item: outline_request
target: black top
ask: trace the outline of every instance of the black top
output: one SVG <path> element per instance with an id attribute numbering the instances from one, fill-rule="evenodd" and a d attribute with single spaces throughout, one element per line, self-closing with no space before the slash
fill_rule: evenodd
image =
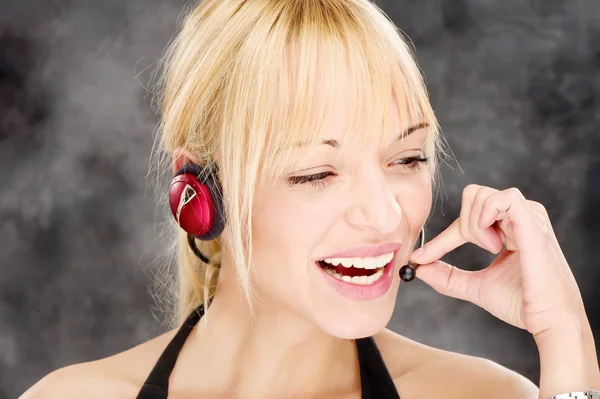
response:
<path id="1" fill-rule="evenodd" d="M 372 336 L 356 340 L 360 372 L 362 395 L 362 399 L 400 399 L 392 379 Z M 191 313 L 162 353 L 137 396 L 137 399 L 167 399 L 168 393 L 169 377 L 175 365 L 178 355 L 191 331 L 205 312 L 202 304 Z"/>

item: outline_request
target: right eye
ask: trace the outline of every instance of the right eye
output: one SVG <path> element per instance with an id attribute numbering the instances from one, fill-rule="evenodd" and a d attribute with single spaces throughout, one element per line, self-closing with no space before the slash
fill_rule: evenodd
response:
<path id="1" fill-rule="evenodd" d="M 329 171 L 310 175 L 293 176 L 288 179 L 288 185 L 291 186 L 299 184 L 304 184 L 309 183 L 316 188 L 325 184 L 325 178 L 329 176 L 334 175 L 334 173 Z"/>

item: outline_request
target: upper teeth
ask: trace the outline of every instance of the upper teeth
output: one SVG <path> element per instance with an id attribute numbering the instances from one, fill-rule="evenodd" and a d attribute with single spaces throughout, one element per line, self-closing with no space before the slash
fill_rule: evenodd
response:
<path id="1" fill-rule="evenodd" d="M 325 259 L 322 261 L 336 266 L 340 264 L 347 268 L 352 267 L 358 268 L 373 269 L 379 268 L 384 266 L 390 262 L 393 257 L 394 253 L 393 252 L 385 254 L 375 257 L 363 257 L 341 258 L 331 258 Z"/>

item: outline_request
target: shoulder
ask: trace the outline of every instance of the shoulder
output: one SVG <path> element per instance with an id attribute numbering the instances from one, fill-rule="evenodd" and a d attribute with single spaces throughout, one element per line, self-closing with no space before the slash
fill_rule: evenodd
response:
<path id="1" fill-rule="evenodd" d="M 441 396 L 448 399 L 470 397 L 498 398 L 515 397 L 526 399 L 538 399 L 539 391 L 535 384 L 525 377 L 491 360 L 479 357 L 466 355 L 435 348 L 416 342 L 386 329 L 375 336 L 376 341 L 399 391 L 410 397 L 420 398 Z"/>
<path id="2" fill-rule="evenodd" d="M 103 360 L 95 362 L 83 363 L 65 367 L 52 372 L 44 377 L 23 394 L 19 399 L 72 399 L 85 397 L 92 399 L 103 397 L 119 398 L 132 397 L 132 384 L 123 376 L 113 372 L 103 365 Z"/>
<path id="3" fill-rule="evenodd" d="M 176 331 L 171 331 L 125 351 L 106 358 L 94 361 L 67 366 L 54 371 L 44 377 L 21 395 L 19 399 L 77 399 L 82 398 L 97 399 L 110 397 L 115 399 L 135 397 L 156 361 Z"/>

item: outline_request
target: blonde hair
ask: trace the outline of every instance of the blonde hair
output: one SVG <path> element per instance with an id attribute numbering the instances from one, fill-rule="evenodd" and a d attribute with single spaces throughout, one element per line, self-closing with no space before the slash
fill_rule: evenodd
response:
<path id="1" fill-rule="evenodd" d="M 254 300 L 249 274 L 252 263 L 252 213 L 255 189 L 260 181 L 278 178 L 284 166 L 291 167 L 289 150 L 300 141 L 309 146 L 327 137 L 327 130 L 342 95 L 349 105 L 347 131 L 362 133 L 355 135 L 364 145 L 379 132 L 387 132 L 392 96 L 396 98 L 401 120 L 429 124 L 431 131 L 425 147 L 435 187 L 440 139 L 438 124 L 430 104 L 424 82 L 407 41 L 385 14 L 369 0 L 204 0 L 185 17 L 180 31 L 166 52 L 159 88 L 162 117 L 158 129 L 158 169 L 170 171 L 171 156 L 178 147 L 185 148 L 203 162 L 218 163 L 226 218 L 225 239 L 246 297 L 251 305 Z M 189 250 L 184 232 L 175 235 L 179 244 L 175 301 L 177 321 L 181 322 L 195 307 L 205 302 L 214 294 L 223 247 L 221 239 L 198 242 L 198 246 L 211 260 L 207 266 Z M 381 148 L 388 144 L 384 137 Z"/>

